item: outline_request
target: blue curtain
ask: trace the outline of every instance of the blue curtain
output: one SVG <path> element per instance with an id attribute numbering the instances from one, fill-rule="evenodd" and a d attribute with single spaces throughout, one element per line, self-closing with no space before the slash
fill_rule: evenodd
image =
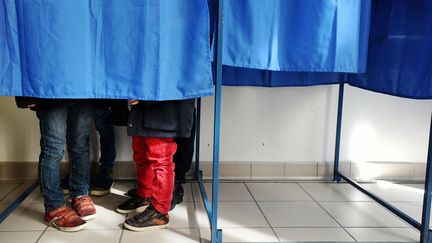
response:
<path id="1" fill-rule="evenodd" d="M 357 87 L 397 96 L 421 99 L 432 99 L 432 1 L 428 0 L 355 0 L 333 1 L 295 0 L 266 1 L 252 0 L 240 0 L 236 1 L 228 1 L 225 10 L 226 18 L 225 22 L 224 85 L 277 87 L 284 86 L 304 86 L 322 84 L 332 84 L 344 82 Z"/>
<path id="2" fill-rule="evenodd" d="M 254 0 L 237 0 L 233 1 L 225 1 L 224 52 L 223 64 L 228 66 L 281 71 L 304 72 L 364 72 L 366 66 L 367 40 L 370 12 L 370 1 L 348 0 L 339 1 L 335 0 L 318 1 L 314 0 L 274 0 L 270 1 Z"/>
<path id="3" fill-rule="evenodd" d="M 418 0 L 414 1 L 406 0 L 377 0 L 373 2 L 367 67 L 367 71 L 365 74 L 349 76 L 349 84 L 362 88 L 383 93 L 404 97 L 422 99 L 432 99 L 432 1 L 428 0 Z"/>
<path id="4" fill-rule="evenodd" d="M 325 1 L 303 0 L 277 0 L 271 1 L 249 0 L 239 0 L 237 1 L 226 1 L 225 11 L 224 42 L 224 85 L 277 87 L 286 86 L 303 86 L 340 83 L 346 79 L 345 73 L 355 73 L 364 72 L 366 68 L 367 51 L 371 1 L 367 0 L 347 0 L 341 1 L 333 0 Z"/>
<path id="5" fill-rule="evenodd" d="M 212 94 L 213 90 L 211 71 L 209 35 L 209 14 L 206 0 L 190 0 L 186 1 L 170 0 L 89 0 L 85 1 L 67 0 L 0 0 L 0 96 L 28 96 L 46 98 L 131 98 L 143 100 L 168 100 L 198 97 Z"/>
<path id="6" fill-rule="evenodd" d="M 213 94 L 209 48 L 209 14 L 206 0 L 88 0 L 84 1 L 66 0 L 0 0 L 0 95 L 15 95 L 48 98 L 131 98 L 147 100 L 165 100 L 198 97 Z M 224 85 L 245 85 L 273 87 L 288 86 L 303 86 L 346 82 L 352 85 L 374 91 L 411 98 L 432 98 L 432 1 L 426 0 L 265 0 L 225 0 L 224 59 Z M 212 15 L 216 15 L 215 0 L 209 0 Z"/>

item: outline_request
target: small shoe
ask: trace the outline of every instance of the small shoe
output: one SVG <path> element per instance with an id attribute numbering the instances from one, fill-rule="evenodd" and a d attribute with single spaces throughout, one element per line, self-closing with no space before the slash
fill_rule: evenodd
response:
<path id="1" fill-rule="evenodd" d="M 137 195 L 136 188 L 134 188 L 129 190 L 124 194 L 127 196 L 132 197 L 136 197 Z"/>
<path id="2" fill-rule="evenodd" d="M 75 198 L 72 198 L 71 203 L 73 209 L 81 219 L 86 220 L 90 220 L 96 217 L 96 209 L 93 202 L 89 196 L 86 195 Z"/>
<path id="3" fill-rule="evenodd" d="M 109 193 L 111 189 L 114 184 L 114 181 L 112 176 L 112 172 L 108 172 L 113 170 L 101 170 L 101 171 L 96 177 L 91 188 L 90 193 L 91 195 L 96 196 L 103 196 Z"/>
<path id="4" fill-rule="evenodd" d="M 168 214 L 162 214 L 157 211 L 153 206 L 149 206 L 145 211 L 139 214 L 138 214 L 131 218 L 127 219 L 124 223 L 124 227 L 130 230 L 135 231 L 144 231 L 154 229 L 161 229 L 167 227 L 169 224 L 169 218 Z"/>
<path id="5" fill-rule="evenodd" d="M 128 213 L 132 213 L 137 212 L 139 213 L 144 211 L 150 204 L 150 198 L 142 198 L 138 196 L 136 196 L 130 198 L 123 203 L 121 204 L 117 207 L 117 211 L 120 213 L 124 213 L 124 214 Z"/>
<path id="6" fill-rule="evenodd" d="M 45 218 L 44 218 L 47 225 L 51 226 L 61 231 L 69 232 L 73 232 L 78 231 L 84 229 L 86 225 L 86 221 L 80 218 L 77 214 L 72 208 L 67 206 L 62 206 L 64 207 L 61 207 L 45 213 Z"/>
<path id="7" fill-rule="evenodd" d="M 176 205 L 181 203 L 182 201 L 183 203 L 184 189 L 181 183 L 177 182 L 176 182 L 174 186 L 173 195 L 171 203 L 170 211 L 174 209 Z"/>

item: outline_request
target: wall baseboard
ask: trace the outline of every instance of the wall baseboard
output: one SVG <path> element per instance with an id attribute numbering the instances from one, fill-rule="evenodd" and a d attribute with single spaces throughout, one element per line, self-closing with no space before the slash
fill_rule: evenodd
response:
<path id="1" fill-rule="evenodd" d="M 327 162 L 220 162 L 220 179 L 225 180 L 331 180 L 333 169 L 333 163 Z M 362 163 L 346 162 L 340 163 L 340 171 L 345 175 L 358 181 L 365 182 L 376 180 L 385 180 L 415 182 L 419 183 L 424 181 L 426 167 L 426 163 L 366 162 Z M 38 172 L 38 162 L 0 162 L 0 181 L 23 180 L 36 180 Z M 116 163 L 114 174 L 115 179 L 135 179 L 136 176 L 135 165 L 132 161 L 124 161 Z M 203 172 L 203 179 L 211 179 L 212 173 L 212 162 L 208 161 L 202 161 L 199 166 Z M 66 173 L 68 162 L 61 162 L 61 169 L 62 175 Z M 92 175 L 96 172 L 97 162 L 92 162 Z M 188 174 L 188 178 L 193 179 L 194 171 L 194 165 Z"/>

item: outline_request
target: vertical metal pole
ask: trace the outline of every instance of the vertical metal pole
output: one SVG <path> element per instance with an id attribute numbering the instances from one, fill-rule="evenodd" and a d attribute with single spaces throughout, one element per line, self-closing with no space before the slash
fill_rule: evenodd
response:
<path id="1" fill-rule="evenodd" d="M 195 136 L 195 180 L 199 180 L 198 179 L 200 176 L 200 165 L 199 167 L 200 161 L 200 131 L 201 111 L 201 98 L 198 98 L 197 100 L 197 104 L 195 120 L 195 127 L 196 131 Z"/>
<path id="2" fill-rule="evenodd" d="M 429 239 L 431 236 L 429 228 L 430 226 L 429 222 L 430 222 L 431 205 L 432 175 L 432 118 L 431 120 L 428 149 L 427 166 L 426 171 L 425 186 L 423 203 L 422 220 L 421 238 L 420 241 L 421 243 L 425 243 L 429 242 Z"/>
<path id="3" fill-rule="evenodd" d="M 342 123 L 343 105 L 344 87 L 344 83 L 340 83 L 339 86 L 338 108 L 337 121 L 336 136 L 335 149 L 334 166 L 333 177 L 333 181 L 335 181 L 339 182 L 341 178 L 340 177 L 338 173 L 339 171 L 339 167 L 340 147 L 341 131 Z"/>
<path id="4" fill-rule="evenodd" d="M 219 167 L 219 155 L 220 133 L 220 118 L 221 102 L 222 80 L 222 64 L 223 60 L 222 56 L 223 50 L 223 31 L 224 13 L 224 9 L 223 0 L 218 0 L 218 17 L 216 22 L 217 26 L 216 38 L 217 42 L 215 46 L 217 55 L 215 62 L 216 62 L 216 75 L 215 96 L 214 119 L 214 131 L 213 154 L 213 172 L 212 195 L 212 207 L 211 230 L 211 243 L 217 243 L 222 242 L 221 231 L 217 229 L 218 205 Z"/>

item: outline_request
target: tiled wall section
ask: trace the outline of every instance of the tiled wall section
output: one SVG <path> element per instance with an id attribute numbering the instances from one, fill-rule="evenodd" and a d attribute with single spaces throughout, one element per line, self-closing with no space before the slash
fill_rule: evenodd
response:
<path id="1" fill-rule="evenodd" d="M 291 162 L 287 163 L 279 162 L 221 162 L 220 167 L 220 178 L 231 180 L 327 180 L 331 178 L 333 171 L 333 163 L 311 163 L 301 162 L 295 163 Z M 407 181 L 424 181 L 426 167 L 426 163 L 407 163 L 373 162 L 357 163 L 351 162 L 344 162 L 340 164 L 340 171 L 345 175 L 360 181 L 369 181 L 375 179 Z M 0 180 L 32 180 L 37 178 L 37 163 L 33 162 L 0 162 Z M 134 162 L 117 162 L 114 173 L 114 178 L 125 179 L 134 179 L 136 174 Z M 204 179 L 210 179 L 212 174 L 212 162 L 200 162 L 200 168 L 203 172 Z M 66 172 L 67 164 L 62 162 L 62 173 Z M 189 173 L 189 178 L 193 178 L 194 172 L 193 167 Z M 96 162 L 92 168 L 96 168 Z"/>

